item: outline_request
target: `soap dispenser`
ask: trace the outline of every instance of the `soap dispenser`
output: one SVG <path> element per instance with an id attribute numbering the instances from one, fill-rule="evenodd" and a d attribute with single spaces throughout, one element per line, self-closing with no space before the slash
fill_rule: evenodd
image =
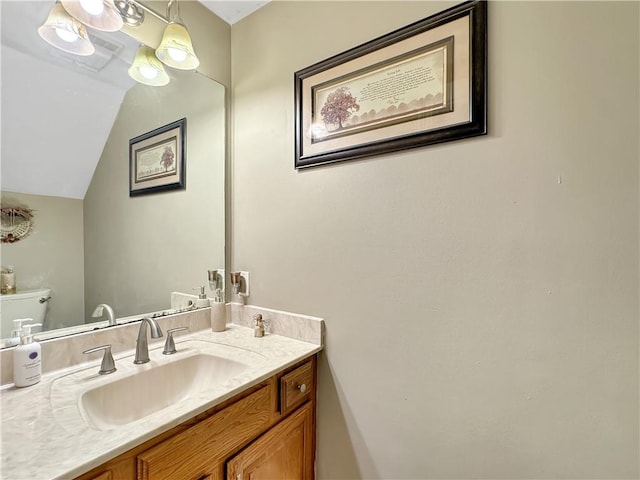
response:
<path id="1" fill-rule="evenodd" d="M 22 319 L 17 319 L 13 320 L 14 328 L 11 332 L 11 337 L 5 341 L 5 346 L 8 347 L 15 346 L 20 344 L 20 339 L 22 335 L 22 322 L 33 321 L 29 318 L 24 318 Z"/>
<path id="2" fill-rule="evenodd" d="M 214 299 L 211 303 L 212 310 L 211 313 L 211 328 L 213 332 L 221 332 L 226 330 L 226 305 L 222 296 L 221 289 L 217 288 L 216 293 Z"/>
<path id="3" fill-rule="evenodd" d="M 198 308 L 210 307 L 210 302 L 206 295 L 204 285 L 198 288 L 200 288 L 200 293 L 198 296 L 198 298 L 195 303 L 195 307 Z"/>
<path id="4" fill-rule="evenodd" d="M 13 356 L 14 383 L 16 387 L 26 387 L 38 383 L 41 379 L 41 345 L 34 341 L 31 331 L 31 327 L 42 326 L 42 324 L 31 324 L 22 326 L 22 333 L 19 345 L 14 349 Z"/>

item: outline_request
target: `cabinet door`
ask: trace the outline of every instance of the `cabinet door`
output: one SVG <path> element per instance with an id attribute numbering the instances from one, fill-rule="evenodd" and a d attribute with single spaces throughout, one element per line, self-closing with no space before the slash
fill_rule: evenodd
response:
<path id="1" fill-rule="evenodd" d="M 227 480 L 309 480 L 313 478 L 314 466 L 313 411 L 314 403 L 308 403 L 292 415 L 278 424 L 251 444 L 239 454 L 227 462 Z"/>

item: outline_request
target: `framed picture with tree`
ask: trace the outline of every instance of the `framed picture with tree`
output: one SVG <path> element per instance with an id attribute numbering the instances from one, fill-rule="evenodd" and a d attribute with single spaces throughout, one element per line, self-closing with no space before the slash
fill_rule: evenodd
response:
<path id="1" fill-rule="evenodd" d="M 486 0 L 471 0 L 448 9 L 294 73 L 295 99 L 295 168 L 302 168 L 375 155 L 486 134 L 486 96 L 487 7 Z"/>
<path id="2" fill-rule="evenodd" d="M 185 178 L 186 156 L 186 117 L 158 128 L 129 140 L 130 174 L 130 196 L 134 196 L 162 191 L 186 188 Z"/>

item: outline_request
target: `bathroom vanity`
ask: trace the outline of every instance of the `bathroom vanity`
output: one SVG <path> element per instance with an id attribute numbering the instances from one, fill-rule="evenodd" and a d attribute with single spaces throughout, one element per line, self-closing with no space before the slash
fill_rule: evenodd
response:
<path id="1" fill-rule="evenodd" d="M 314 477 L 317 354 L 322 350 L 324 328 L 322 320 L 245 306 L 231 309 L 233 322 L 224 332 L 211 332 L 210 328 L 194 331 L 195 319 L 202 311 L 159 319 L 163 331 L 185 324 L 192 326 L 190 333 L 175 338 L 176 354 L 163 356 L 163 337 L 149 344 L 150 363 L 136 366 L 131 346 L 125 350 L 113 349 L 117 372 L 99 376 L 100 353 L 92 361 L 47 372 L 37 385 L 20 389 L 10 385 L 3 386 L 0 397 L 2 413 L 2 478 L 47 480 L 76 478 L 107 480 L 177 479 L 310 478 Z M 100 336 L 112 331 L 115 344 L 132 345 L 131 325 L 100 330 Z M 256 338 L 250 324 L 252 316 L 260 311 L 270 321 L 270 331 L 262 338 Z M 96 341 L 98 333 L 73 338 L 73 349 Z"/>
<path id="2" fill-rule="evenodd" d="M 315 384 L 316 357 L 312 356 L 293 366 L 246 390 L 227 401 L 142 444 L 77 478 L 83 480 L 129 479 L 133 480 L 176 479 L 210 480 L 219 479 L 270 479 L 274 478 L 313 479 L 315 444 Z"/>

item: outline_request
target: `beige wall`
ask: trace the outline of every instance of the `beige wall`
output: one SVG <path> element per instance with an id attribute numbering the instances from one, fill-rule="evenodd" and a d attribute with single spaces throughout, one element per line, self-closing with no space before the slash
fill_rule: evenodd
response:
<path id="1" fill-rule="evenodd" d="M 113 306 L 118 317 L 169 308 L 171 291 L 191 293 L 192 289 L 207 282 L 207 270 L 224 266 L 224 220 L 225 96 L 223 86 L 203 76 L 189 72 L 171 72 L 174 78 L 168 86 L 159 88 L 136 85 L 127 93 L 110 134 L 85 199 L 85 287 L 87 316 L 98 303 L 107 303 Z M 129 140 L 184 117 L 187 119 L 186 132 L 186 189 L 129 197 Z"/>
<path id="2" fill-rule="evenodd" d="M 52 298 L 48 305 L 44 328 L 49 329 L 75 325 L 83 323 L 84 298 L 83 217 L 83 209 L 82 200 L 7 192 L 2 192 L 2 205 L 22 205 L 34 210 L 34 227 L 29 236 L 13 244 L 0 244 L 2 266 L 13 265 L 16 272 L 17 291 L 43 288 L 50 288 Z"/>
<path id="3" fill-rule="evenodd" d="M 489 6 L 489 136 L 298 172 L 293 169 L 293 72 L 451 5 L 433 2 L 273 2 L 232 27 L 232 268 L 251 271 L 251 304 L 326 317 L 327 347 L 320 364 L 318 454 L 318 478 L 638 478 L 638 206 L 639 4 L 635 2 L 492 2 Z"/>

